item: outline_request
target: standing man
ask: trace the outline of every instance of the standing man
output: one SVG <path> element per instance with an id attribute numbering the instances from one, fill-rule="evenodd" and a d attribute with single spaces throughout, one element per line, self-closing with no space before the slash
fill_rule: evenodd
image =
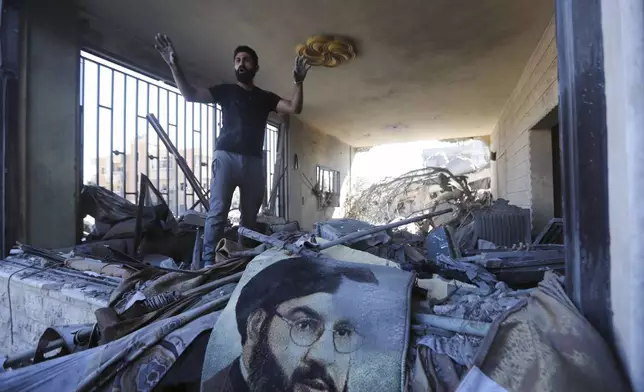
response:
<path id="1" fill-rule="evenodd" d="M 222 107 L 223 123 L 220 135 L 217 140 L 212 167 L 212 178 L 210 188 L 210 208 L 205 225 L 203 258 L 206 268 L 214 263 L 216 245 L 222 239 L 235 187 L 240 187 L 241 226 L 254 228 L 265 190 L 265 184 L 263 162 L 263 147 L 267 118 L 271 111 L 286 114 L 298 114 L 302 112 L 303 98 L 303 82 L 310 67 L 302 57 L 296 57 L 293 73 L 294 89 L 291 100 L 286 100 L 271 92 L 265 91 L 254 85 L 254 78 L 259 69 L 258 57 L 255 51 L 247 46 L 238 46 L 234 52 L 234 68 L 237 84 L 222 84 L 209 88 L 193 86 L 187 80 L 180 66 L 179 59 L 171 41 L 166 35 L 157 34 L 156 39 L 156 47 L 170 68 L 176 83 L 184 98 L 189 102 L 208 103 L 218 103 Z"/>

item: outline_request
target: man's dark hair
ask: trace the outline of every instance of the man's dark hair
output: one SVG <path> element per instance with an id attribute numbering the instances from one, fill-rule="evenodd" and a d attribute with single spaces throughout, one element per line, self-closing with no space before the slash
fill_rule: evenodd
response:
<path id="1" fill-rule="evenodd" d="M 235 57 L 240 53 L 246 53 L 250 55 L 256 67 L 258 64 L 258 57 L 257 53 L 253 49 L 248 46 L 244 45 L 241 45 L 236 48 L 234 52 L 234 57 Z"/>
<path id="2" fill-rule="evenodd" d="M 251 313 L 259 309 L 263 309 L 271 315 L 280 304 L 289 300 L 306 296 L 317 293 L 336 293 L 343 278 L 360 283 L 379 284 L 378 280 L 370 269 L 357 263 L 350 266 L 341 265 L 325 260 L 319 260 L 302 257 L 281 260 L 265 268 L 252 278 L 242 289 L 236 305 L 236 318 L 242 345 L 247 341 L 247 320 Z"/>

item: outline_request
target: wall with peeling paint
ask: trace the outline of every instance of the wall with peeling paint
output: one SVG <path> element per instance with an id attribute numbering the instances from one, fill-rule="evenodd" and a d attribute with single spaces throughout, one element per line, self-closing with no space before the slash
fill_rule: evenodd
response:
<path id="1" fill-rule="evenodd" d="M 336 208 L 327 208 L 319 209 L 317 198 L 312 194 L 310 186 L 304 176 L 312 183 L 316 183 L 316 166 L 320 165 L 340 172 L 341 186 L 350 186 L 350 178 L 351 164 L 354 153 L 352 147 L 333 136 L 327 135 L 304 123 L 293 115 L 289 120 L 288 135 L 288 160 L 289 192 L 288 198 L 289 206 L 289 219 L 299 221 L 301 227 L 305 229 L 311 229 L 314 223 L 332 218 Z M 299 168 L 295 167 L 295 155 L 298 160 Z M 340 199 L 341 209 L 344 200 Z"/>

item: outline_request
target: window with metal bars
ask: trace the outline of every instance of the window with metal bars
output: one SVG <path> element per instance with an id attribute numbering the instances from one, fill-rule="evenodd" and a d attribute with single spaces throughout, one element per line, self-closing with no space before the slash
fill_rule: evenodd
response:
<path id="1" fill-rule="evenodd" d="M 335 170 L 320 166 L 317 166 L 316 171 L 316 192 L 318 199 L 318 208 L 335 207 L 340 207 L 340 172 Z"/>
<path id="2" fill-rule="evenodd" d="M 172 142 L 183 156 L 204 190 L 209 191 L 212 158 L 216 139 L 220 135 L 222 113 L 219 105 L 186 102 L 176 88 L 126 67 L 82 50 L 80 57 L 81 68 L 80 97 L 82 120 L 83 181 L 87 184 L 96 184 L 112 191 L 136 203 L 138 196 L 140 173 L 146 174 L 162 195 L 175 214 L 180 214 L 199 201 L 175 161 L 145 118 L 149 112 L 156 116 Z M 265 144 L 266 194 L 265 203 L 267 207 L 272 189 L 275 196 L 275 214 L 284 215 L 283 197 L 284 177 L 280 176 L 283 159 L 278 159 L 278 154 L 284 154 L 284 137 L 279 137 L 281 131 L 278 125 L 269 123 L 266 129 Z"/>

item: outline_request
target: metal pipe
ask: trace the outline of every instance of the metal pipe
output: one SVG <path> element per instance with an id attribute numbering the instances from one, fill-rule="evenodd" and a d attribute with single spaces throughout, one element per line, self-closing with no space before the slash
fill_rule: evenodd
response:
<path id="1" fill-rule="evenodd" d="M 397 222 L 375 227 L 371 229 L 360 231 L 319 245 L 315 247 L 319 251 L 330 248 L 334 246 L 344 244 L 350 241 L 357 240 L 382 231 L 394 228 L 426 219 L 446 214 L 454 211 L 454 208 L 448 208 L 416 217 L 410 218 Z"/>
<path id="2" fill-rule="evenodd" d="M 274 247 L 278 249 L 283 249 L 294 254 L 306 257 L 312 257 L 320 259 L 333 259 L 319 252 L 316 248 L 306 248 L 282 241 L 278 239 L 264 235 L 243 227 L 238 227 L 238 234 L 240 235 Z"/>
<path id="3" fill-rule="evenodd" d="M 102 66 L 99 64 L 97 67 L 97 88 L 96 99 L 97 97 L 96 106 L 96 185 L 101 186 L 100 175 L 100 152 L 99 148 L 100 144 L 100 112 L 101 74 L 101 70 Z"/>
<path id="4" fill-rule="evenodd" d="M 202 186 L 204 184 L 203 177 L 203 172 L 201 163 L 203 162 L 203 105 L 199 105 L 199 145 L 199 149 L 198 162 L 195 163 L 194 170 L 198 170 L 199 176 L 199 182 Z"/>
<path id="5" fill-rule="evenodd" d="M 210 164 L 209 166 L 210 160 L 210 132 L 212 131 L 210 115 L 211 113 L 210 106 L 207 106 L 206 115 L 206 121 L 205 144 L 206 149 L 205 153 L 206 155 L 205 162 L 208 166 L 206 172 L 206 179 L 205 183 L 210 185 Z"/>
<path id="6" fill-rule="evenodd" d="M 276 215 L 278 215 L 277 214 L 274 207 L 275 201 L 275 197 L 276 199 L 278 189 L 283 177 L 286 173 L 288 167 L 284 167 L 279 177 L 276 181 L 273 174 L 272 185 L 268 202 L 268 207 L 271 212 Z"/>
<path id="7" fill-rule="evenodd" d="M 191 143 L 192 141 L 191 158 L 192 163 L 191 167 L 194 173 L 196 168 L 195 163 L 195 110 L 195 106 L 194 101 L 191 105 Z M 191 197 L 192 195 L 192 203 L 194 203 L 195 196 L 195 192 L 194 188 Z M 198 181 L 196 176 L 195 172 L 195 181 Z M 199 183 L 200 187 L 201 185 L 200 181 Z M 187 207 L 187 202 L 186 205 Z"/>
<path id="8" fill-rule="evenodd" d="M 278 239 L 262 234 L 241 226 L 238 229 L 238 235 L 255 240 L 262 243 L 270 245 L 278 249 L 284 249 L 295 254 L 311 257 L 318 257 L 320 251 L 355 240 L 372 235 L 378 232 L 392 228 L 398 227 L 406 224 L 449 213 L 454 211 L 450 208 L 434 212 L 417 217 L 411 218 L 398 222 L 376 227 L 372 229 L 362 231 L 345 236 L 333 241 L 328 242 L 320 245 L 313 246 L 309 248 L 304 248 L 293 244 L 287 243 Z"/>
<path id="9" fill-rule="evenodd" d="M 64 263 L 66 259 L 62 255 L 57 252 L 47 249 L 31 245 L 22 244 L 18 242 L 17 244 L 21 250 L 25 253 L 35 255 L 41 257 L 58 262 Z"/>
<path id="10" fill-rule="evenodd" d="M 412 320 L 416 323 L 423 324 L 453 332 L 482 337 L 486 336 L 492 324 L 490 323 L 468 320 L 457 318 L 447 317 L 429 314 L 419 313 L 412 313 Z"/>
<path id="11" fill-rule="evenodd" d="M 188 118 L 188 111 L 187 107 L 188 103 L 184 98 L 183 103 L 183 110 L 184 116 L 183 125 L 184 123 L 183 130 L 183 151 L 182 153 L 178 151 L 181 156 L 186 163 L 187 167 L 187 162 L 185 158 L 187 155 L 188 148 L 187 147 L 187 140 Z M 184 207 L 188 205 L 187 202 L 187 182 L 186 184 L 187 178 L 184 172 L 183 185 L 183 203 Z"/>
<path id="12" fill-rule="evenodd" d="M 201 204 L 201 200 L 197 200 L 189 209 L 190 210 L 195 210 L 198 205 Z M 210 190 L 206 190 L 204 194 L 204 196 L 208 198 L 209 196 Z M 208 178 L 207 181 L 208 182 L 209 182 Z"/>
<path id="13" fill-rule="evenodd" d="M 110 102 L 110 141 L 109 158 L 110 156 L 109 165 L 110 191 L 114 192 L 114 175 L 113 177 L 114 167 L 113 163 L 114 157 L 114 109 L 113 111 L 114 103 L 114 71 L 112 68 L 108 68 L 111 72 L 111 79 Z M 97 139 L 97 143 L 99 142 Z"/>
<path id="14" fill-rule="evenodd" d="M 31 265 L 27 265 L 17 262 L 13 260 L 5 260 L 5 262 L 10 262 L 19 265 L 23 267 L 34 269 L 42 272 L 47 271 L 54 274 L 60 274 L 77 278 L 81 278 L 86 280 L 89 282 L 101 285 L 108 286 L 113 289 L 117 287 L 120 282 L 121 281 L 114 278 L 102 277 L 106 280 L 101 280 L 82 273 L 77 273 L 64 271 L 56 268 L 61 268 L 62 265 L 55 268 L 44 268 L 36 266 Z"/>
<path id="15" fill-rule="evenodd" d="M 157 165 L 156 163 L 157 169 L 157 190 L 161 188 L 160 183 L 160 170 L 161 166 L 160 153 L 160 149 L 159 138 L 157 135 L 156 147 Z M 161 117 L 160 105 L 161 97 L 161 91 L 159 87 L 157 87 L 157 94 L 156 98 L 157 104 L 157 112 L 156 112 L 159 117 Z"/>
<path id="16" fill-rule="evenodd" d="M 254 231 L 244 227 L 239 226 L 238 231 L 238 235 L 255 240 L 262 243 L 267 244 L 278 249 L 285 249 L 293 253 L 298 254 L 302 254 L 306 249 L 301 248 L 293 244 L 290 244 L 275 238 Z M 317 254 L 317 252 L 310 252 Z"/>
<path id="17" fill-rule="evenodd" d="M 127 197 L 126 193 L 127 191 L 127 126 L 127 110 L 128 106 L 127 97 L 127 75 L 121 73 L 123 76 L 123 134 L 122 166 L 121 173 L 122 171 L 123 194 L 123 198 L 126 199 Z"/>
<path id="18" fill-rule="evenodd" d="M 166 147 L 166 195 L 168 202 L 168 206 L 170 209 L 170 187 L 171 189 L 170 180 L 170 154 L 168 149 Z M 170 117 L 170 91 L 166 89 L 166 123 L 169 130 L 171 122 Z M 177 212 L 177 210 L 174 211 Z"/>
<path id="19" fill-rule="evenodd" d="M 147 177 L 150 173 L 150 161 L 149 156 L 151 155 L 149 149 L 150 151 L 149 136 L 149 127 L 145 127 L 145 141 L 146 145 L 145 150 L 145 161 L 146 163 L 145 174 Z M 146 82 L 146 112 L 150 113 L 150 84 Z"/>
<path id="20" fill-rule="evenodd" d="M 120 260 L 123 264 L 129 265 L 132 263 L 136 264 L 140 268 L 152 268 L 164 271 L 171 272 L 185 273 L 186 274 L 201 275 L 205 273 L 203 272 L 194 271 L 190 270 L 176 269 L 150 265 L 138 260 L 135 258 L 108 245 L 104 245 L 114 256 L 116 260 L 123 258 L 127 259 L 129 264 L 122 260 Z"/>
<path id="21" fill-rule="evenodd" d="M 170 150 L 176 161 L 177 165 L 182 171 L 186 180 L 190 183 L 194 194 L 195 193 L 207 211 L 208 211 L 210 207 L 209 203 L 204 194 L 201 184 L 198 183 L 193 171 L 189 167 L 184 157 L 183 157 L 172 143 L 168 136 L 161 126 L 154 114 L 147 114 L 147 120 L 155 131 L 168 150 Z M 186 193 L 184 190 L 184 205 L 187 205 L 186 198 L 185 199 Z"/>
<path id="22" fill-rule="evenodd" d="M 178 145 L 179 143 L 179 95 L 175 93 L 175 120 L 174 124 L 175 144 Z M 180 192 L 179 183 L 179 168 L 176 164 L 174 165 L 175 171 L 175 212 L 179 215 L 179 190 Z M 172 144 L 172 138 L 168 137 L 168 138 Z M 170 158 L 168 158 L 168 165 L 170 165 Z M 166 147 L 170 154 L 170 149 Z"/>
<path id="23" fill-rule="evenodd" d="M 2 367 L 5 369 L 13 368 L 20 365 L 24 362 L 28 360 L 33 360 L 37 350 L 37 347 L 17 354 L 13 356 L 7 357 Z M 65 343 L 63 339 L 58 339 L 51 342 L 44 348 L 43 353 L 47 353 L 52 351 L 63 347 Z"/>
<path id="24" fill-rule="evenodd" d="M 133 144 L 134 152 L 134 185 L 135 199 L 138 203 L 138 197 L 139 187 L 138 180 L 139 182 L 139 177 L 137 173 L 139 173 L 139 158 L 140 154 L 139 149 L 139 103 L 140 99 L 139 94 L 139 80 L 135 78 L 135 92 L 136 96 L 135 103 L 135 136 Z"/>
<path id="25" fill-rule="evenodd" d="M 2 365 L 4 369 L 20 367 L 22 363 L 28 360 L 33 360 L 38 350 L 37 347 L 8 357 Z M 89 342 L 89 338 L 90 338 L 94 329 L 93 326 L 89 328 L 84 328 L 77 331 L 74 338 L 75 342 Z M 62 348 L 65 344 L 65 340 L 61 338 L 51 341 L 41 352 L 45 354 L 57 349 Z"/>

